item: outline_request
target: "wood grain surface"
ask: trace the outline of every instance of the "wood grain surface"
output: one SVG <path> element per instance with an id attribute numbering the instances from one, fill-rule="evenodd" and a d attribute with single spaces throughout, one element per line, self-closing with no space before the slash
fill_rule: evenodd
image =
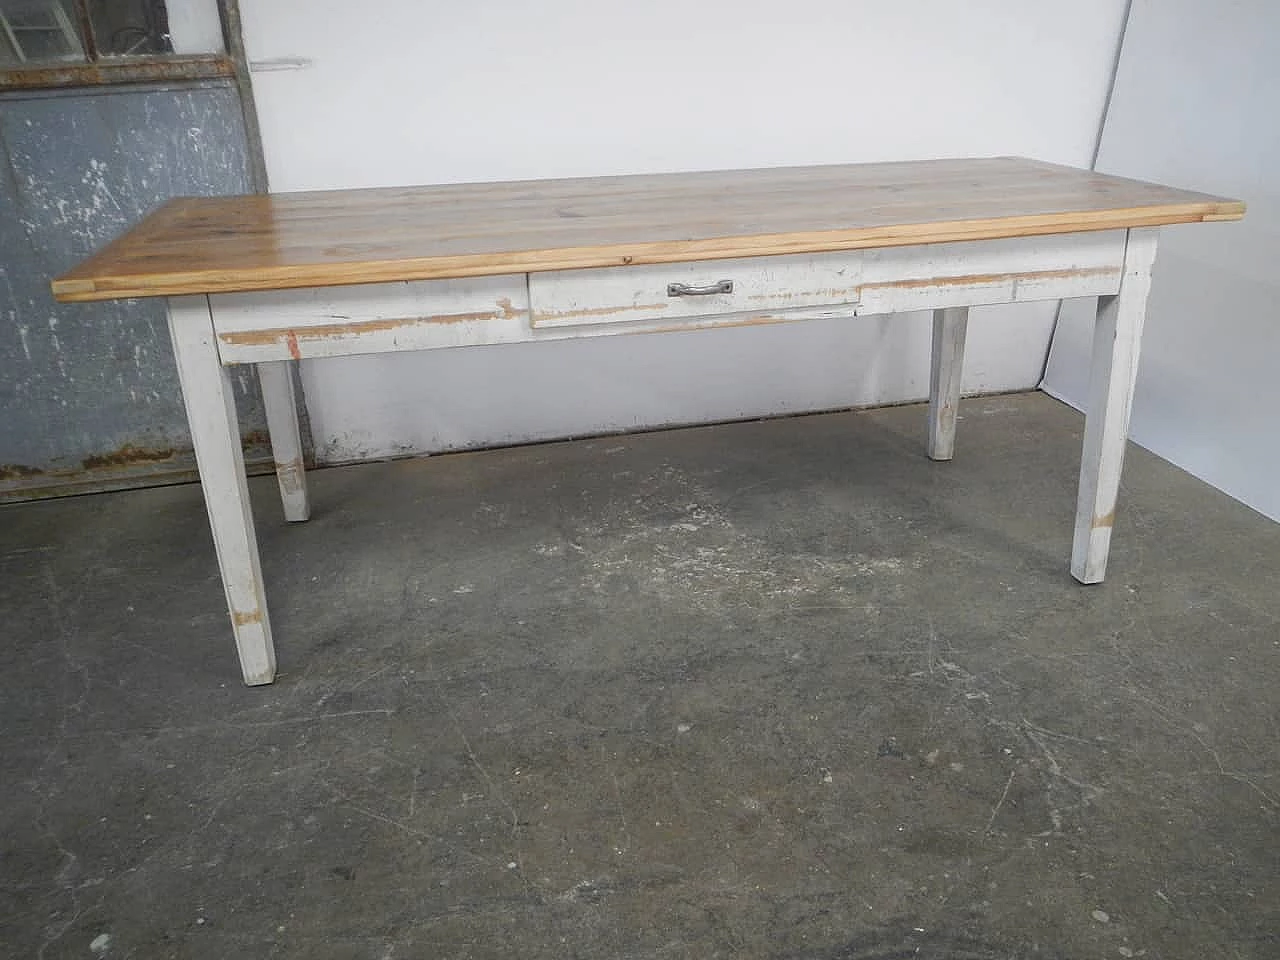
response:
<path id="1" fill-rule="evenodd" d="M 327 286 L 828 251 L 1237 219 L 1245 212 L 1239 201 L 1017 158 L 996 158 L 821 166 L 209 198 L 177 198 L 51 285 L 57 300 L 69 301 Z"/>

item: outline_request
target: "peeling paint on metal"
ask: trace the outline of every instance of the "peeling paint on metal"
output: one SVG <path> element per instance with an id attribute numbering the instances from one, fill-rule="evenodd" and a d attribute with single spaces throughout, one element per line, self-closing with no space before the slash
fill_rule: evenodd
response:
<path id="1" fill-rule="evenodd" d="M 116 451 L 100 454 L 95 454 L 82 459 L 81 464 L 87 471 L 109 467 L 125 467 L 143 463 L 154 463 L 172 459 L 176 452 L 172 447 L 158 450 L 139 448 L 131 444 L 126 444 Z"/>
<path id="2" fill-rule="evenodd" d="M 20 464 L 0 464 L 0 480 L 11 480 L 39 476 L 43 475 L 44 471 L 38 468 Z"/>
<path id="3" fill-rule="evenodd" d="M 171 196 L 246 192 L 250 181 L 240 107 L 229 82 L 179 88 L 124 88 L 86 92 L 7 92 L 0 96 L 0 282 L 0 459 L 3 498 L 10 499 L 25 486 L 49 496 L 62 486 L 77 493 L 87 483 L 119 484 L 121 477 L 146 474 L 149 483 L 164 469 L 189 472 L 190 443 L 161 300 L 63 304 L 53 302 L 48 281 L 106 243 Z M 235 384 L 243 424 L 251 431 L 266 426 L 254 377 Z"/>
<path id="4" fill-rule="evenodd" d="M 228 57 L 221 55 L 189 55 L 181 57 L 136 58 L 113 61 L 109 59 L 88 63 L 38 67 L 25 66 L 20 70 L 0 70 L 0 90 L 27 90 L 66 87 L 81 87 L 125 83 L 193 80 L 233 76 L 233 65 Z"/>

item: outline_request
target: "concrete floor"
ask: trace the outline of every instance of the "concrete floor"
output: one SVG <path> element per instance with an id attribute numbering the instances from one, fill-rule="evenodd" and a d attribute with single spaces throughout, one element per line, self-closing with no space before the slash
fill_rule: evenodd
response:
<path id="1" fill-rule="evenodd" d="M 312 475 L 314 519 L 286 527 L 269 478 L 252 481 L 281 671 L 274 687 L 242 687 L 198 488 L 188 486 L 12 506 L 0 509 L 0 739 L 0 953 L 7 957 L 610 958 L 1274 958 L 1280 955 L 1280 528 L 1140 449 L 1130 453 L 1108 583 L 1083 589 L 1067 573 L 1081 417 L 1040 394 L 966 401 L 956 462 L 932 465 L 922 455 L 924 411 L 911 407 L 702 428 L 321 471 Z"/>

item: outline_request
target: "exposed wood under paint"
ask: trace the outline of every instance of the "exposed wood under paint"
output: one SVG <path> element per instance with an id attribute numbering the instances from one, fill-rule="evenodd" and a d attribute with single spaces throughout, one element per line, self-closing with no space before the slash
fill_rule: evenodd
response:
<path id="1" fill-rule="evenodd" d="M 458 281 L 434 280 L 324 288 L 320 290 L 225 294 L 210 296 L 220 356 L 228 364 L 549 340 L 561 338 L 755 325 L 799 320 L 1071 297 L 1115 294 L 1119 288 L 1124 251 L 1124 232 L 1110 231 L 1051 238 L 1024 238 L 896 247 L 891 257 L 878 250 L 553 272 Z M 658 299 L 673 280 L 705 285 L 709 278 L 732 279 L 732 293 Z"/>
<path id="2" fill-rule="evenodd" d="M 856 288 L 859 294 L 868 289 L 917 289 L 929 287 L 981 285 L 1057 279 L 1080 279 L 1104 277 L 1119 279 L 1120 271 L 1119 266 L 1077 269 L 1032 271 L 996 274 L 976 274 L 866 283 Z"/>
<path id="3" fill-rule="evenodd" d="M 503 316 L 504 311 L 475 312 L 435 315 L 424 317 L 410 317 L 312 325 L 294 328 L 231 332 L 220 334 L 220 340 L 227 344 L 237 346 L 254 346 L 286 342 L 292 342 L 296 348 L 298 341 L 310 341 L 400 330 L 425 325 L 462 323 L 512 318 Z"/>
<path id="4" fill-rule="evenodd" d="M 1090 398 L 1085 424 L 1071 566 L 1073 576 L 1083 584 L 1099 583 L 1105 578 L 1138 366 L 1141 339 L 1158 240 L 1157 230 L 1134 230 L 1129 232 L 1122 283 L 1117 295 L 1098 297 L 1090 376 Z"/>
<path id="5" fill-rule="evenodd" d="M 668 308 L 669 304 L 665 302 L 599 306 L 567 310 L 551 310 L 539 311 L 534 323 L 544 324 L 556 321 L 573 320 L 578 321 L 605 316 L 621 312 L 654 315 L 660 314 Z"/>

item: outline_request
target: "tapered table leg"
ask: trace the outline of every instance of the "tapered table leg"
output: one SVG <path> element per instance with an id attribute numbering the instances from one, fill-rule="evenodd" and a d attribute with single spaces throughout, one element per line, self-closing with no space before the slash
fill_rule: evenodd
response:
<path id="1" fill-rule="evenodd" d="M 170 297 L 168 304 L 169 325 L 203 491 L 245 684 L 253 685 L 270 683 L 274 678 L 276 666 L 232 389 L 229 374 L 219 359 L 208 298 L 201 295 Z"/>
<path id="2" fill-rule="evenodd" d="M 257 367 L 266 414 L 275 468 L 286 521 L 298 522 L 307 520 L 310 512 L 292 370 L 295 361 L 284 360 L 258 363 Z"/>
<path id="3" fill-rule="evenodd" d="M 1140 343 L 1157 243 L 1157 229 L 1151 228 L 1129 230 L 1120 293 L 1099 298 L 1092 350 L 1089 396 L 1083 444 L 1071 566 L 1072 575 L 1083 584 L 1102 582 L 1105 575 L 1138 366 Z"/>
<path id="4" fill-rule="evenodd" d="M 968 307 L 934 310 L 927 455 L 936 462 L 953 459 L 957 413 L 961 390 L 962 367 L 968 315 Z"/>

